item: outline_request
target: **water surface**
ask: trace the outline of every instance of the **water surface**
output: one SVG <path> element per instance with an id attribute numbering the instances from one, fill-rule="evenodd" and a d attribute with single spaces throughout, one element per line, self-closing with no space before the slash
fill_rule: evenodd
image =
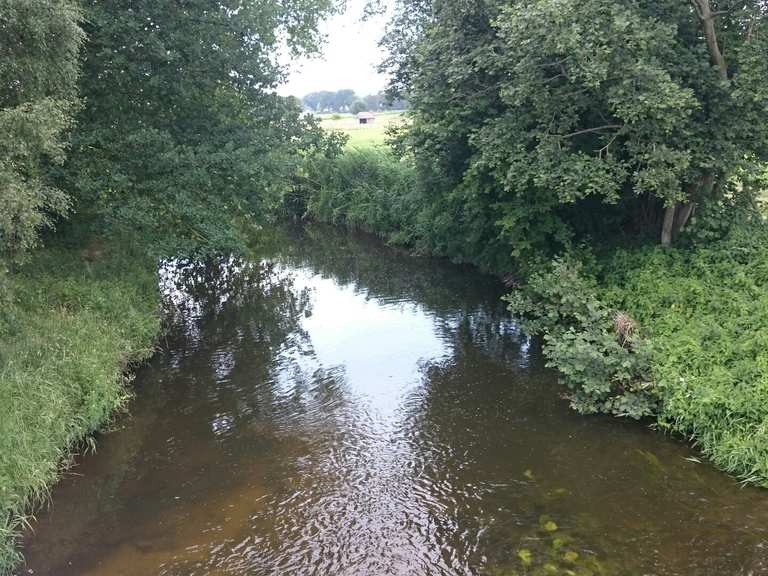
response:
<path id="1" fill-rule="evenodd" d="M 26 543 L 27 573 L 56 576 L 227 575 L 334 576 L 531 574 L 731 576 L 768 574 L 768 493 L 740 485 L 701 462 L 692 450 L 639 424 L 574 414 L 561 397 L 555 374 L 546 369 L 537 347 L 504 312 L 499 281 L 466 267 L 404 255 L 368 239 L 321 226 L 283 233 L 263 255 L 247 261 L 226 258 L 206 263 L 171 262 L 162 269 L 162 287 L 174 312 L 176 327 L 151 363 L 137 372 L 130 416 L 119 418 L 115 431 L 100 440 L 98 453 L 84 456 L 53 492 L 51 509 L 42 515 Z"/>

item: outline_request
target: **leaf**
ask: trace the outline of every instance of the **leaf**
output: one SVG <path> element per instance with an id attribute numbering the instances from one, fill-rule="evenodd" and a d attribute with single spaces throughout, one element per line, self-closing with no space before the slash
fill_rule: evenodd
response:
<path id="1" fill-rule="evenodd" d="M 522 561 L 523 566 L 527 567 L 532 564 L 533 556 L 530 550 L 526 549 L 520 549 L 517 553 L 518 558 Z"/>

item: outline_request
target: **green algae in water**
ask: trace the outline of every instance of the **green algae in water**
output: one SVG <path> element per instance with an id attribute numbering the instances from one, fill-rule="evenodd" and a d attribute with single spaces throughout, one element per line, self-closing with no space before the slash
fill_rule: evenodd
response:
<path id="1" fill-rule="evenodd" d="M 617 576 L 621 574 L 612 563 L 601 559 L 573 535 L 563 531 L 552 517 L 546 514 L 539 517 L 538 525 L 529 536 L 521 538 L 528 546 L 524 548 L 517 548 L 514 556 L 505 563 L 489 569 L 484 573 L 490 576 Z"/>
<path id="2" fill-rule="evenodd" d="M 542 515 L 539 520 L 539 524 L 541 528 L 547 532 L 554 532 L 558 530 L 558 526 L 556 522 L 548 515 Z"/>
<path id="3" fill-rule="evenodd" d="M 524 567 L 530 566 L 533 560 L 532 553 L 527 549 L 521 549 L 517 551 L 517 555 Z"/>
<path id="4" fill-rule="evenodd" d="M 535 480 L 535 476 L 532 470 L 530 469 L 526 469 L 524 472 L 524 476 L 529 480 Z"/>

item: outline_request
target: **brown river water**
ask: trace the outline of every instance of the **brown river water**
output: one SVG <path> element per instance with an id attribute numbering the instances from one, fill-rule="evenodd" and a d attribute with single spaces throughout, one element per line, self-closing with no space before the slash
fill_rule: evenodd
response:
<path id="1" fill-rule="evenodd" d="M 177 325 L 152 361 L 137 371 L 130 414 L 119 418 L 113 431 L 100 439 L 97 453 L 83 456 L 53 491 L 50 509 L 41 513 L 25 543 L 26 564 L 19 573 L 56 576 L 191 575 L 368 576 L 399 575 L 725 576 L 768 575 L 768 491 L 742 486 L 699 459 L 694 450 L 641 424 L 605 417 L 583 417 L 570 410 L 553 371 L 546 369 L 536 342 L 524 335 L 503 308 L 500 282 L 471 268 L 403 254 L 366 237 L 315 225 L 302 230 L 284 230 L 250 262 L 229 258 L 207 263 L 171 263 L 161 268 L 161 283 Z"/>

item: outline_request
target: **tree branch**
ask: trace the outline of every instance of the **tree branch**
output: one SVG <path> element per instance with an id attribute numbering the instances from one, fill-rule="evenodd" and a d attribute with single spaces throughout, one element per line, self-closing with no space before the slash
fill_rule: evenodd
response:
<path id="1" fill-rule="evenodd" d="M 567 138 L 583 134 L 589 133 L 600 132 L 604 130 L 611 129 L 619 129 L 624 127 L 624 125 L 612 124 L 607 124 L 600 126 L 594 127 L 581 130 L 567 134 L 561 135 L 557 135 L 563 138 Z"/>
<path id="2" fill-rule="evenodd" d="M 717 66 L 721 80 L 728 81 L 728 71 L 726 62 L 718 43 L 713 20 L 716 16 L 723 12 L 712 12 L 709 0 L 690 0 L 694 7 L 700 20 L 712 61 Z"/>

